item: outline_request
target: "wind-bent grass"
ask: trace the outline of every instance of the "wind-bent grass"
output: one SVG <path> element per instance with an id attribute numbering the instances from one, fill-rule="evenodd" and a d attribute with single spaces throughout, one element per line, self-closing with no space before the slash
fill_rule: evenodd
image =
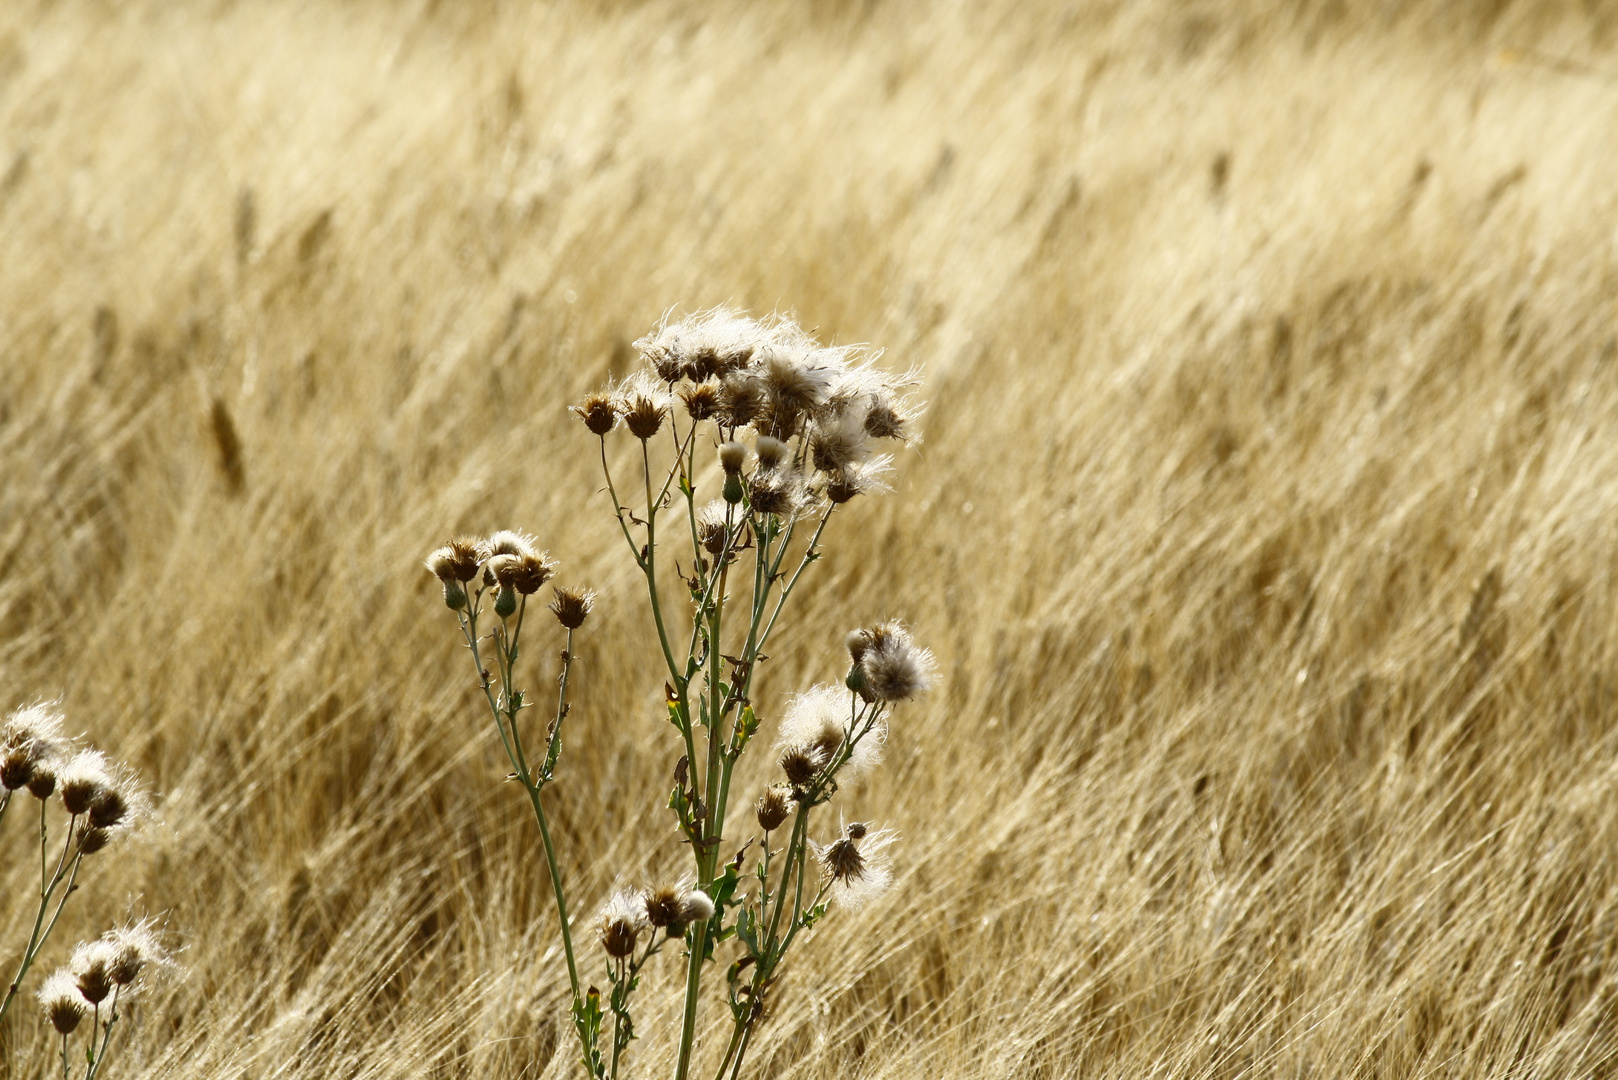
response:
<path id="1" fill-rule="evenodd" d="M 617 659 L 662 649 L 632 604 L 644 585 L 602 503 L 599 451 L 562 409 L 633 363 L 628 339 L 674 304 L 790 310 L 823 341 L 883 343 L 888 366 L 926 365 L 924 438 L 893 481 L 793 597 L 800 626 L 848 626 L 900 614 L 940 656 L 942 686 L 891 731 L 884 779 L 847 795 L 902 836 L 872 934 L 793 952 L 782 1010 L 751 1039 L 747 1066 L 780 1077 L 1599 1075 L 1611 1068 L 1615 892 L 1614 583 L 1618 528 L 1612 219 L 1613 17 L 1600 6 L 1177 5 L 807 5 L 789 16 L 757 6 L 205 5 L 6 5 L 0 31 L 0 709 L 50 695 L 164 796 L 110 889 L 74 896 L 39 963 L 118 920 L 133 894 L 190 934 L 182 969 L 120 1019 L 109 1076 L 565 1076 L 571 1031 L 551 1024 L 568 982 L 535 826 L 511 813 L 510 763 L 475 718 L 479 699 L 416 571 L 423 538 L 521 521 L 600 596 L 571 675 L 567 778 L 545 789 L 562 875 L 590 897 L 679 869 L 630 839 L 659 829 L 643 793 L 665 787 L 663 675 Z M 772 640 L 768 696 L 840 675 L 841 641 Z M 30 1007 L 6 1014 L 8 1061 L 56 1062 L 60 1043 Z M 10 868 L 0 940 L 26 940 L 39 866 Z M 637 1030 L 678 1032 L 681 995 L 645 984 Z M 637 1076 L 670 1071 L 675 1038 L 647 1036 L 628 1052 Z M 732 1033 L 718 1022 L 697 1034 L 717 1061 Z M 624 445 L 606 448 L 615 478 L 640 467 Z M 0 823 L 27 851 L 28 814 Z"/>

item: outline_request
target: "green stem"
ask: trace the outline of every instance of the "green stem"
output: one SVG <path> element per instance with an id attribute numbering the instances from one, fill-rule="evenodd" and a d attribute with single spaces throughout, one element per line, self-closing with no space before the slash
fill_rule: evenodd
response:
<path id="1" fill-rule="evenodd" d="M 55 925 L 68 898 L 74 889 L 77 873 L 83 859 L 82 853 L 73 859 L 71 869 L 67 874 L 67 887 L 47 925 L 45 917 L 56 889 L 63 883 L 68 853 L 71 848 L 76 815 L 70 817 L 67 839 L 57 868 L 50 880 L 42 889 L 34 923 L 23 957 L 0 1006 L 0 1018 L 4 1017 L 20 990 L 21 984 L 39 951 Z"/>

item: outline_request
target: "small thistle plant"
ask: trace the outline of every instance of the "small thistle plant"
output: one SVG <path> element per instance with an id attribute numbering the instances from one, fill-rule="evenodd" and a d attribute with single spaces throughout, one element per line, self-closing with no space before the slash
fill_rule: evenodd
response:
<path id="1" fill-rule="evenodd" d="M 58 923 L 70 897 L 81 888 L 80 874 L 87 859 L 106 860 L 105 852 L 142 821 L 147 801 L 128 768 L 110 763 L 102 752 L 78 745 L 63 735 L 64 718 L 50 705 L 37 704 L 12 711 L 0 729 L 0 820 L 27 811 L 13 806 L 31 801 L 37 806 L 38 893 L 30 932 L 0 1006 L 0 1017 L 4 1017 L 20 993 L 25 978 Z"/>
<path id="2" fill-rule="evenodd" d="M 84 1034 L 84 1080 L 90 1080 L 99 1075 L 106 1061 L 121 1004 L 126 1007 L 146 972 L 169 962 L 147 920 L 110 930 L 95 940 L 78 944 L 69 963 L 47 978 L 37 994 L 46 1018 L 60 1039 L 62 1075 L 66 1079 L 77 1056 L 70 1053 L 71 1037 L 82 1030 Z"/>
<path id="3" fill-rule="evenodd" d="M 625 1049 L 635 1037 L 634 995 L 652 958 L 673 944 L 683 951 L 685 995 L 675 1080 L 693 1075 L 705 974 L 721 969 L 730 1035 L 712 1063 L 715 1080 L 739 1077 L 755 1030 L 769 1011 L 783 960 L 801 933 L 815 927 L 832 904 L 858 907 L 888 886 L 891 833 L 854 821 L 817 841 L 817 810 L 879 761 L 891 710 L 933 684 L 934 660 L 896 621 L 858 629 L 846 635 L 849 663 L 840 685 L 822 684 L 790 698 L 772 747 L 780 778 L 755 796 L 750 825 L 733 820 L 732 781 L 742 755 L 760 743 L 754 683 L 790 598 L 821 549 L 834 513 L 861 495 L 884 491 L 891 447 L 904 444 L 918 408 L 904 396 L 915 376 L 887 376 L 860 350 L 821 346 L 789 320 L 758 321 L 718 309 L 661 327 L 636 343 L 647 369 L 587 398 L 572 410 L 598 442 L 606 490 L 623 539 L 642 577 L 665 677 L 666 717 L 677 738 L 668 803 L 676 842 L 687 846 L 693 863 L 682 881 L 616 892 L 601 903 L 593 924 L 608 994 L 581 979 L 573 926 L 543 797 L 559 763 L 576 633 L 589 615 L 594 597 L 588 591 L 558 587 L 549 608 L 565 632 L 554 712 L 542 734 L 523 721 L 530 702 L 515 675 L 528 602 L 555 575 L 556 565 L 531 537 L 512 531 L 452 540 L 427 558 L 471 656 L 483 700 L 538 823 L 558 915 L 582 1063 L 592 1078 L 616 1078 Z M 664 605 L 658 575 L 678 574 L 690 603 L 683 616 Z M 613 475 L 608 439 L 631 439 L 632 477 Z"/>

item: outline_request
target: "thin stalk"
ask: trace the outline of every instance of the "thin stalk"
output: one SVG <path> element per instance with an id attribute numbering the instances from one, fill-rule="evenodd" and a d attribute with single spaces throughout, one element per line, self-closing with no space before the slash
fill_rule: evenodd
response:
<path id="1" fill-rule="evenodd" d="M 99 1053 L 94 1053 L 95 1031 L 92 1027 L 90 1040 L 91 1050 L 91 1059 L 85 1080 L 92 1080 L 99 1073 L 106 1056 L 113 1027 L 119 1018 L 117 1007 L 121 987 L 115 986 L 108 1020 L 104 1026 Z"/>
<path id="2" fill-rule="evenodd" d="M 71 870 L 67 875 L 67 888 L 48 924 L 45 917 L 56 889 L 63 883 L 68 853 L 72 846 L 73 830 L 78 815 L 72 815 L 70 819 L 67 838 L 56 869 L 48 883 L 43 886 L 32 930 L 21 961 L 4 998 L 0 1003 L 0 1018 L 4 1017 L 20 990 L 21 984 L 44 942 L 54 927 L 69 896 L 73 891 L 78 869 L 84 859 L 82 853 L 73 859 Z"/>

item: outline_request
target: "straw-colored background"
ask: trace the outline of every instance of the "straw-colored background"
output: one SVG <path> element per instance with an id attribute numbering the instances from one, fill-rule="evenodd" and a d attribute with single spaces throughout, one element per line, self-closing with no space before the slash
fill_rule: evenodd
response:
<path id="1" fill-rule="evenodd" d="M 831 918 L 795 954 L 752 1074 L 773 1077 L 1601 1076 L 1614 1070 L 1618 813 L 1613 594 L 1618 528 L 1618 326 L 1614 323 L 1618 20 L 1603 5 L 1318 3 L 950 4 L 17 3 L 0 7 L 0 707 L 59 695 L 73 727 L 135 765 L 159 797 L 157 819 L 130 846 L 97 859 L 42 965 L 129 911 L 163 913 L 184 970 L 150 990 L 121 1035 L 116 1077 L 523 1077 L 572 1075 L 557 948 L 535 840 L 421 556 L 451 531 L 526 527 L 603 599 L 584 635 L 574 733 L 555 795 L 570 878 L 586 912 L 608 888 L 676 865 L 662 802 L 673 757 L 633 573 L 599 495 L 591 440 L 564 407 L 633 362 L 628 344 L 673 306 L 792 310 L 825 340 L 883 345 L 893 366 L 926 365 L 924 440 L 903 457 L 896 492 L 842 519 L 762 682 L 767 734 L 786 692 L 842 673 L 844 630 L 875 617 L 904 617 L 943 663 L 940 691 L 896 718 L 886 767 L 845 808 L 901 832 L 895 889 L 863 919 Z M 666 1073 L 678 960 L 653 969 L 632 1075 Z M 27 828 L 5 821 L 7 951 L 29 915 Z M 12 1076 L 46 1068 L 44 1029 L 29 1008 L 7 1022 Z"/>

